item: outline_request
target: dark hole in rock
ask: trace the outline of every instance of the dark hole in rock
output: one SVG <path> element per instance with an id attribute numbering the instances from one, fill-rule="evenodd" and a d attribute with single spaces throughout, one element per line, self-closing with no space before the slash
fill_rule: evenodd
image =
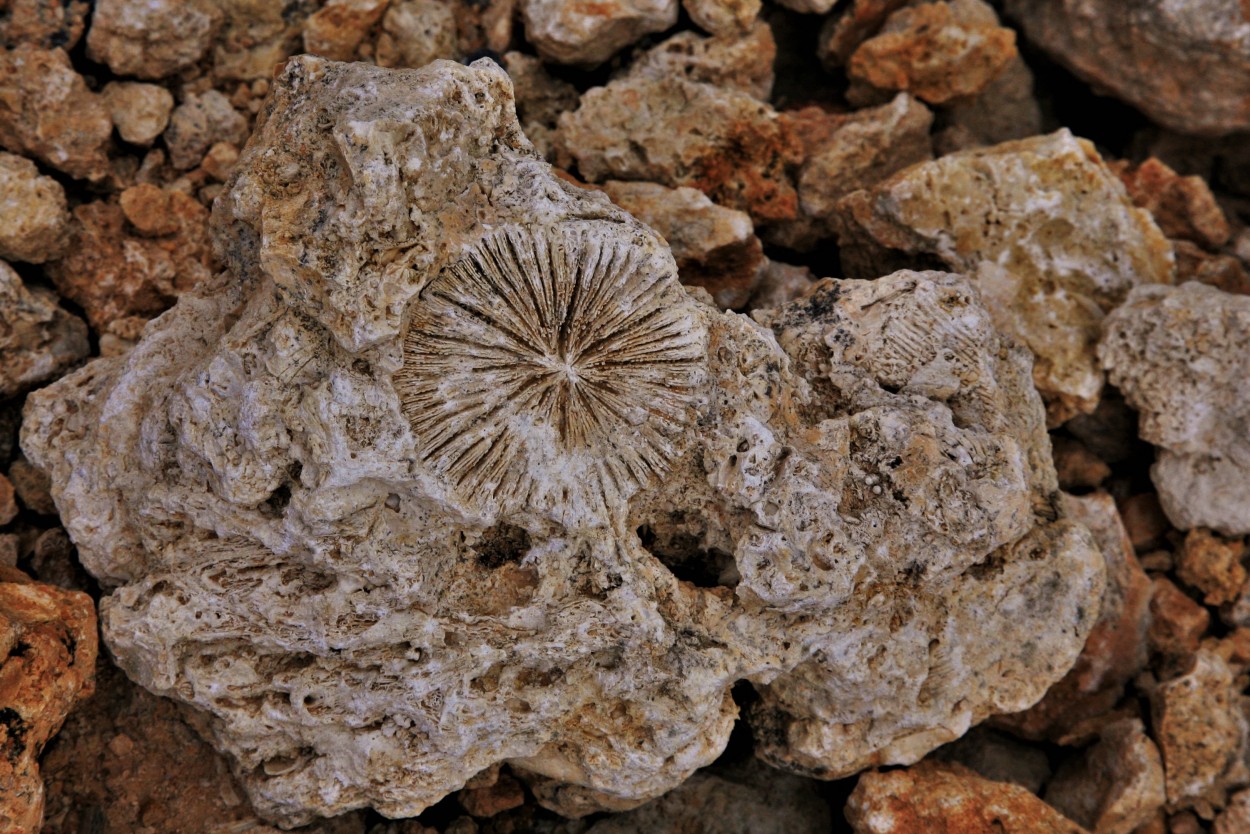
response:
<path id="1" fill-rule="evenodd" d="M 486 530 L 477 544 L 472 547 L 479 565 L 491 569 L 498 568 L 507 563 L 515 563 L 520 561 L 530 549 L 531 541 L 528 532 L 522 528 L 508 523 L 500 523 Z"/>
<path id="2" fill-rule="evenodd" d="M 655 556 L 680 580 L 688 582 L 698 587 L 734 587 L 740 578 L 733 555 L 715 548 L 704 548 L 700 538 L 684 530 L 644 524 L 637 529 L 637 533 L 644 548 Z"/>

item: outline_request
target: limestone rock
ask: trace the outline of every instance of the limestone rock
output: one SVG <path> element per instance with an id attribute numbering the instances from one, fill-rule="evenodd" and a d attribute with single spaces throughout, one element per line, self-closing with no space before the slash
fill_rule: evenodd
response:
<path id="1" fill-rule="evenodd" d="M 503 63 L 512 81 L 515 92 L 518 119 L 526 136 L 542 156 L 549 161 L 554 161 L 556 156 L 555 130 L 561 113 L 576 109 L 579 97 L 576 87 L 551 75 L 537 58 L 518 52 L 508 52 L 503 55 Z"/>
<path id="2" fill-rule="evenodd" d="M 1250 438 L 1242 427 L 1250 415 L 1250 297 L 1228 294 L 1206 285 L 1191 282 L 1175 287 L 1142 287 L 1134 290 L 1125 304 L 1108 318 L 1098 353 L 1110 379 L 1140 415 L 1140 436 L 1159 448 L 1151 473 L 1166 515 L 1177 528 L 1208 527 L 1230 536 L 1250 533 L 1250 495 L 1244 487 L 1250 472 Z"/>
<path id="3" fill-rule="evenodd" d="M 1227 806 L 1214 821 L 1213 828 L 1213 834 L 1238 834 L 1250 830 L 1250 790 L 1243 790 L 1234 795 Z"/>
<path id="4" fill-rule="evenodd" d="M 44 790 L 37 760 L 76 702 L 92 693 L 97 649 L 96 616 L 93 601 L 85 594 L 38 584 L 13 568 L 0 567 L 0 829 L 15 834 L 38 834 L 43 820 Z"/>
<path id="5" fill-rule="evenodd" d="M 947 101 L 940 109 L 940 130 L 934 140 L 938 155 L 1027 138 L 1042 133 L 1043 120 L 1040 104 L 1034 93 L 1034 75 L 1021 57 L 1017 56 L 1008 61 L 1001 73 L 978 93 L 970 97 Z"/>
<path id="6" fill-rule="evenodd" d="M 114 82 L 107 83 L 101 92 L 106 106 L 121 138 L 130 143 L 146 146 L 151 144 L 167 127 L 174 104 L 173 95 L 166 89 L 158 85 L 135 82 Z"/>
<path id="7" fill-rule="evenodd" d="M 711 34 L 718 35 L 730 35 L 750 30 L 757 19 L 762 7 L 761 0 L 682 0 L 682 6 L 695 24 Z"/>
<path id="8" fill-rule="evenodd" d="M 629 65 L 628 76 L 634 78 L 648 78 L 658 80 L 675 77 L 725 88 L 740 90 L 766 103 L 770 97 L 774 81 L 774 67 L 777 49 L 771 28 L 765 22 L 758 22 L 746 31 L 711 37 L 703 37 L 693 32 L 680 32 L 641 54 Z"/>
<path id="9" fill-rule="evenodd" d="M 632 807 L 672 789 L 723 751 L 737 713 L 731 689 L 745 679 L 761 690 L 751 718 L 769 760 L 830 777 L 882 762 L 911 762 L 992 713 L 1027 707 L 1073 663 L 1097 616 L 1105 569 L 1088 532 L 1062 515 L 1027 354 L 999 336 L 966 279 L 946 273 L 901 273 L 870 282 L 827 282 L 799 302 L 748 317 L 721 312 L 680 286 L 668 246 L 601 193 L 567 184 L 535 153 L 518 128 L 508 78 L 492 61 L 400 71 L 300 57 L 288 62 L 212 220 L 226 269 L 151 324 L 127 356 L 102 359 L 27 398 L 23 448 L 52 478 L 52 490 L 83 563 L 102 583 L 102 631 L 120 665 L 146 688 L 189 704 L 215 747 L 230 754 L 258 812 L 285 825 L 369 805 L 390 816 L 412 816 L 501 761 L 561 813 Z"/>
<path id="10" fill-rule="evenodd" d="M 1125 719 L 1109 724 L 1102 729 L 1098 741 L 1079 756 L 1066 762 L 1046 788 L 1045 801 L 1069 818 L 1098 834 L 1130 834 L 1151 819 L 1165 803 L 1164 772 L 1158 748 L 1145 733 L 1142 722 L 1137 719 Z"/>
<path id="11" fill-rule="evenodd" d="M 816 279 L 810 268 L 768 260 L 755 292 L 748 305 L 751 310 L 779 307 L 801 298 L 815 287 Z"/>
<path id="12" fill-rule="evenodd" d="M 1077 75 L 1133 105 L 1159 123 L 1181 133 L 1217 135 L 1250 129 L 1250 24 L 1240 0 L 1193 0 L 1181 3 L 1164 0 L 1138 0 L 1129 4 L 1114 0 L 1006 0 L 1006 10 L 1021 27 L 1028 38 Z"/>
<path id="13" fill-rule="evenodd" d="M 213 0 L 213 4 L 222 11 L 223 21 L 211 49 L 212 76 L 219 81 L 267 82 L 273 74 L 273 68 L 291 55 L 303 51 L 302 36 L 304 23 L 318 5 L 303 0 L 293 3 L 258 2 L 254 0 Z"/>
<path id="14" fill-rule="evenodd" d="M 89 7 L 89 0 L 8 0 L 0 9 L 0 47 L 10 49 L 22 43 L 45 49 L 60 48 L 70 50 L 76 45 L 84 29 L 84 20 Z"/>
<path id="15" fill-rule="evenodd" d="M 959 765 L 926 762 L 907 769 L 888 772 L 870 772 L 862 775 L 846 806 L 846 816 L 855 834 L 927 834 L 932 831 L 965 834 L 1085 834 L 1085 830 L 1018 785 L 990 781 Z"/>
<path id="16" fill-rule="evenodd" d="M 1222 658 L 1206 650 L 1199 650 L 1188 674 L 1159 684 L 1150 694 L 1154 735 L 1163 757 L 1168 803 L 1175 808 L 1192 808 L 1209 819 L 1213 809 L 1224 807 L 1229 790 L 1250 784 L 1250 746 L 1245 699 L 1235 684 L 1233 672 Z"/>
<path id="17" fill-rule="evenodd" d="M 1246 552 L 1245 544 L 1239 540 L 1225 540 L 1204 530 L 1196 529 L 1188 532 L 1178 556 L 1177 575 L 1185 583 L 1202 591 L 1206 605 L 1216 606 L 1234 601 L 1247 577 L 1246 571 L 1242 566 L 1241 561 Z"/>
<path id="18" fill-rule="evenodd" d="M 35 263 L 40 263 L 59 256 L 65 247 L 69 221 L 69 214 L 64 190 L 55 179 L 40 175 L 36 166 L 29 160 L 16 155 L 0 152 L 0 258 Z"/>
<path id="19" fill-rule="evenodd" d="M 844 66 L 861 43 L 879 30 L 891 14 L 908 4 L 909 0 L 851 0 L 827 18 L 819 35 L 817 51 L 822 62 L 830 69 Z"/>
<path id="20" fill-rule="evenodd" d="M 524 20 L 526 37 L 544 59 L 556 63 L 592 66 L 601 64 L 617 52 L 648 34 L 664 31 L 677 23 L 678 0 L 605 0 L 593 3 L 570 3 L 563 0 L 522 0 L 521 11 Z"/>
<path id="21" fill-rule="evenodd" d="M 439 58 L 457 59 L 461 56 L 457 38 L 457 24 L 453 6 L 441 0 L 392 0 L 386 9 L 375 49 L 375 59 L 379 66 L 417 68 Z"/>
<path id="22" fill-rule="evenodd" d="M 55 377 L 88 355 L 89 349 L 86 327 L 82 321 L 61 308 L 52 293 L 42 289 L 27 289 L 12 268 L 0 260 L 0 399 L 11 396 Z"/>
<path id="23" fill-rule="evenodd" d="M 955 154 L 904 170 L 874 188 L 847 195 L 836 218 L 844 267 L 852 276 L 869 278 L 897 267 L 898 253 L 935 256 L 953 269 L 973 276 L 998 326 L 1027 345 L 1034 354 L 1033 382 L 1046 400 L 1052 425 L 1096 406 L 1104 379 L 1095 351 L 1104 314 L 1122 301 L 1136 284 L 1171 281 L 1173 266 L 1169 244 L 1144 210 L 1133 207 L 1117 177 L 1102 162 L 1092 145 L 1063 130 L 1053 134 Z"/>
<path id="24" fill-rule="evenodd" d="M 99 181 L 109 172 L 105 148 L 112 131 L 112 122 L 100 96 L 88 90 L 83 78 L 74 70 L 66 53 L 60 49 L 44 50 L 21 44 L 13 50 L 0 50 L 0 145 L 13 152 L 32 156 L 73 177 Z"/>
<path id="25" fill-rule="evenodd" d="M 88 57 L 106 65 L 116 74 L 144 79 L 157 79 L 172 75 L 197 63 L 208 51 L 223 19 L 219 0 L 97 0 L 87 38 Z"/>
<path id="26" fill-rule="evenodd" d="M 689 188 L 672 189 L 652 183 L 608 181 L 603 189 L 615 203 L 659 233 L 669 243 L 683 284 L 704 287 L 722 309 L 740 309 L 752 296 L 766 266 L 760 241 L 755 236 L 750 218 L 746 213 L 717 206 L 699 191 Z"/>
<path id="27" fill-rule="evenodd" d="M 1150 606 L 1152 614 L 1148 631 L 1148 646 L 1154 654 L 1163 656 L 1165 668 L 1173 667 L 1178 663 L 1187 663 L 1192 655 L 1198 648 L 1200 641 L 1210 625 L 1210 614 L 1204 607 L 1191 599 L 1166 577 L 1159 576 L 1154 578 Z"/>
<path id="28" fill-rule="evenodd" d="M 561 142 L 577 162 L 579 173 L 593 183 L 610 179 L 654 181 L 671 187 L 696 187 L 719 205 L 748 212 L 758 224 L 798 218 L 798 195 L 791 174 L 802 158 L 802 147 L 794 133 L 769 106 L 744 93 L 680 79 L 623 78 L 586 92 L 577 111 L 560 116 Z"/>
<path id="29" fill-rule="evenodd" d="M 321 8 L 306 19 L 303 34 L 305 52 L 340 61 L 352 60 L 358 47 L 373 27 L 387 10 L 389 0 L 328 0 Z"/>
<path id="30" fill-rule="evenodd" d="M 220 142 L 232 142 L 241 146 L 249 134 L 247 120 L 232 107 L 228 99 L 219 90 L 211 89 L 202 94 L 188 96 L 172 113 L 164 137 L 170 160 L 174 167 L 181 170 L 192 168 L 199 164 L 205 153 L 214 144 Z"/>

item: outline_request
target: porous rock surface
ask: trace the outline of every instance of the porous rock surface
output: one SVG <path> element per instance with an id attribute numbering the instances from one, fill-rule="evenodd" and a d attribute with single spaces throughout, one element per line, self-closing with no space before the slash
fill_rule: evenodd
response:
<path id="1" fill-rule="evenodd" d="M 840 777 L 877 763 L 912 762 L 989 714 L 1026 708 L 1070 667 L 1098 615 L 1104 565 L 1087 531 L 1063 517 L 1027 353 L 997 335 L 971 284 L 957 274 L 901 272 L 872 282 L 824 282 L 799 301 L 748 318 L 720 312 L 680 286 L 669 247 L 601 194 L 558 179 L 519 132 L 507 77 L 490 62 L 393 71 L 303 57 L 288 62 L 212 218 L 226 270 L 154 322 L 127 356 L 101 359 L 29 397 L 22 431 L 25 454 L 51 474 L 52 492 L 85 566 L 103 583 L 102 629 L 119 664 L 143 686 L 195 706 L 212 743 L 231 755 L 259 813 L 286 826 L 370 804 L 389 816 L 412 816 L 500 760 L 528 782 L 539 801 L 566 814 L 632 806 L 670 790 L 722 751 L 737 713 L 730 687 L 744 678 L 760 689 L 751 717 L 765 759 L 811 774 Z"/>
<path id="2" fill-rule="evenodd" d="M 1250 298 L 1226 293 L 1204 284 L 1189 282 L 1176 287 L 1142 287 L 1135 290 L 1121 308 L 1108 317 L 1099 355 L 1112 383 L 1122 390 L 1128 403 L 1140 414 L 1139 435 L 1159 449 L 1151 474 L 1167 517 L 1177 528 L 1208 527 L 1233 536 L 1250 532 L 1250 492 L 1245 487 L 1250 474 L 1250 439 L 1244 427 L 1250 416 L 1250 393 L 1247 366 L 1250 361 Z"/>

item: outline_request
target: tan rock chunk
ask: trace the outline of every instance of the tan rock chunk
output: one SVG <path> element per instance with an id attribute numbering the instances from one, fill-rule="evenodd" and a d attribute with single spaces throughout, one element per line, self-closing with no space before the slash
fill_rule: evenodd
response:
<path id="1" fill-rule="evenodd" d="M 749 31 L 756 21 L 762 7 L 761 0 L 682 0 L 682 6 L 695 24 L 713 35 L 730 35 Z"/>
<path id="2" fill-rule="evenodd" d="M 1234 682 L 1234 674 L 1225 661 L 1211 652 L 1199 650 L 1190 671 L 1182 676 L 1159 684 L 1150 694 L 1154 737 L 1163 756 L 1168 803 L 1175 809 L 1192 808 L 1207 819 L 1226 804 L 1228 790 L 1250 784 L 1248 733 L 1245 699 Z"/>
<path id="3" fill-rule="evenodd" d="M 1053 439 L 1053 456 L 1060 487 L 1065 490 L 1084 489 L 1092 489 L 1101 485 L 1111 474 L 1111 467 L 1077 438 L 1059 436 Z"/>
<path id="4" fill-rule="evenodd" d="M 0 526 L 6 525 L 16 517 L 19 511 L 16 501 L 14 487 L 6 476 L 0 473 Z"/>
<path id="5" fill-rule="evenodd" d="M 398 68 L 403 67 L 419 68 L 439 58 L 457 60 L 462 56 L 457 39 L 457 25 L 454 5 L 443 0 L 391 0 L 383 18 L 375 49 L 375 60 L 379 66 Z"/>
<path id="6" fill-rule="evenodd" d="M 625 78 L 584 93 L 578 111 L 560 117 L 560 138 L 565 149 L 577 160 L 579 172 L 591 182 L 613 179 L 654 181 L 671 187 L 690 186 L 699 189 L 719 205 L 748 212 L 758 224 L 798 218 L 798 198 L 790 173 L 802 159 L 802 148 L 793 133 L 770 107 L 741 92 L 681 80 Z"/>
<path id="7" fill-rule="evenodd" d="M 810 269 L 804 266 L 797 266 L 769 260 L 761 277 L 755 293 L 748 305 L 752 310 L 773 308 L 788 304 L 803 297 L 815 287 L 816 278 Z"/>
<path id="8" fill-rule="evenodd" d="M 978 94 L 1000 75 L 1017 55 L 1014 31 L 994 24 L 961 21 L 950 3 L 936 2 L 907 7 L 892 14 L 879 34 L 861 43 L 848 62 L 848 73 L 852 79 L 882 91 L 906 91 L 932 105 Z"/>
<path id="9" fill-rule="evenodd" d="M 951 268 L 973 276 L 999 327 L 1028 346 L 1035 356 L 1034 382 L 1046 401 L 1051 425 L 1095 408 L 1104 380 L 1095 352 L 1104 313 L 1119 304 L 1138 283 L 1171 281 L 1173 266 L 1169 244 L 1145 211 L 1132 206 L 1119 180 L 1102 162 L 1092 145 L 1062 130 L 1054 134 L 951 155 L 904 170 L 874 188 L 847 195 L 835 217 L 844 266 L 851 275 L 869 277 L 898 262 L 889 250 L 937 256 Z"/>
<path id="10" fill-rule="evenodd" d="M 64 190 L 55 179 L 40 175 L 36 166 L 29 160 L 16 155 L 0 152 L 0 258 L 38 264 L 60 255 L 67 242 L 69 215 Z"/>
<path id="11" fill-rule="evenodd" d="M 1151 622 L 1152 583 L 1139 564 L 1111 496 L 1103 491 L 1084 496 L 1063 495 L 1063 504 L 1066 514 L 1092 531 L 1106 564 L 1107 581 L 1098 620 L 1074 666 L 1039 702 L 1023 713 L 995 718 L 996 724 L 1028 738 L 1067 741 L 1066 736 L 1076 731 L 1079 725 L 1109 713 L 1122 696 L 1126 685 L 1144 666 L 1147 660 L 1147 632 Z"/>
<path id="12" fill-rule="evenodd" d="M 1149 210 L 1162 231 L 1170 238 L 1181 238 L 1212 249 L 1225 245 L 1231 236 L 1229 223 L 1206 182 L 1199 176 L 1183 177 L 1156 158 L 1152 157 L 1137 166 L 1122 160 L 1111 165 L 1121 178 L 1135 204 Z"/>
<path id="13" fill-rule="evenodd" d="M 1187 534 L 1178 559 L 1177 574 L 1183 582 L 1202 591 L 1206 605 L 1216 606 L 1235 600 L 1248 575 L 1241 564 L 1241 560 L 1246 552 L 1245 543 L 1240 539 L 1226 540 L 1204 529 L 1193 529 Z"/>
<path id="14" fill-rule="evenodd" d="M 845 4 L 826 19 L 819 36 L 817 50 L 820 59 L 828 68 L 833 69 L 844 66 L 862 42 L 879 31 L 891 14 L 908 4 L 908 0 L 851 0 L 850 4 Z"/>
<path id="15" fill-rule="evenodd" d="M 609 181 L 604 184 L 604 190 L 615 203 L 655 230 L 667 240 L 675 258 L 682 283 L 706 288 L 721 309 L 735 309 L 743 307 L 753 294 L 762 275 L 765 262 L 761 244 L 754 234 L 750 218 L 747 214 L 715 205 L 703 193 L 691 188 L 670 189 L 653 183 Z"/>
<path id="16" fill-rule="evenodd" d="M 54 293 L 41 289 L 26 289 L 16 271 L 0 260 L 0 398 L 12 396 L 34 386 L 51 380 L 85 357 L 90 351 L 84 322 L 59 307 Z"/>
<path id="17" fill-rule="evenodd" d="M 467 812 L 476 818 L 488 818 L 523 805 L 525 801 L 524 789 L 519 781 L 510 775 L 504 774 L 489 784 L 478 787 L 467 787 L 459 792 L 457 799 Z"/>
<path id="18" fill-rule="evenodd" d="M 1250 417 L 1250 297 L 1225 293 L 1205 285 L 1191 282 L 1175 287 L 1139 287 L 1108 320 L 1098 354 L 1111 379 L 1139 414 L 1139 436 L 1159 448 L 1151 476 L 1168 519 L 1181 530 L 1204 526 L 1229 536 L 1250 533 L 1250 492 L 1244 488 L 1250 473 L 1250 436 L 1242 428 Z"/>
<path id="19" fill-rule="evenodd" d="M 33 156 L 70 176 L 97 181 L 109 172 L 105 148 L 112 131 L 111 119 L 100 97 L 88 89 L 83 78 L 73 69 L 65 52 L 61 49 L 43 50 L 21 44 L 16 49 L 0 51 L 0 145 L 13 152 Z"/>
<path id="20" fill-rule="evenodd" d="M 544 67 L 539 58 L 513 51 L 504 54 L 503 63 L 511 79 L 515 92 L 518 119 L 526 136 L 541 156 L 554 163 L 558 155 L 556 129 L 560 114 L 576 109 L 580 95 L 575 86 L 551 75 Z"/>
<path id="21" fill-rule="evenodd" d="M 144 184 L 126 190 L 122 204 L 101 201 L 78 206 L 74 211 L 74 230 L 67 256 L 46 266 L 48 275 L 61 293 L 83 308 L 92 326 L 102 332 L 114 322 L 134 316 L 150 318 L 165 310 L 179 293 L 190 289 L 211 275 L 215 265 L 208 238 L 207 210 L 190 196 Z M 127 221 L 143 237 L 127 233 Z"/>
<path id="22" fill-rule="evenodd" d="M 1142 722 L 1136 718 L 1113 722 L 1101 729 L 1098 742 L 1063 764 L 1046 788 L 1044 800 L 1070 819 L 1098 834 L 1130 834 L 1153 818 L 1165 803 L 1164 771 L 1158 748 L 1145 733 Z"/>
<path id="23" fill-rule="evenodd" d="M 84 20 L 90 5 L 88 0 L 8 0 L 0 10 L 0 47 L 11 49 L 22 43 L 45 49 L 62 48 L 69 51 L 76 45 L 84 30 Z"/>
<path id="24" fill-rule="evenodd" d="M 522 0 L 521 9 L 527 39 L 545 60 L 557 63 L 590 66 L 601 64 L 617 52 L 648 34 L 664 31 L 677 23 L 678 0 L 603 0 L 599 2 L 571 3 L 564 0 Z"/>
<path id="25" fill-rule="evenodd" d="M 1242 790 L 1232 796 L 1226 808 L 1215 818 L 1212 830 L 1214 834 L 1243 834 L 1250 829 L 1250 790 Z"/>
<path id="26" fill-rule="evenodd" d="M 1154 120 L 1179 133 L 1217 135 L 1250 129 L 1250 23 L 1239 0 L 1205 0 L 1178 4 L 1164 0 L 1124 3 L 1117 0 L 1008 0 L 1005 8 L 1031 41 L 1082 78 L 1138 108 Z"/>
<path id="27" fill-rule="evenodd" d="M 387 10 L 389 0 L 328 0 L 321 8 L 306 19 L 304 27 L 303 41 L 306 52 L 342 62 L 352 60 L 358 47 L 373 27 Z"/>
<path id="28" fill-rule="evenodd" d="M 1172 243 L 1177 265 L 1177 284 L 1193 281 L 1209 285 L 1226 293 L 1250 296 L 1250 272 L 1245 261 L 1238 256 L 1212 253 L 1188 240 L 1174 239 Z"/>
<path id="29" fill-rule="evenodd" d="M 776 57 L 776 44 L 770 27 L 765 22 L 758 22 L 745 32 L 739 32 L 707 38 L 692 32 L 681 32 L 639 55 L 628 68 L 628 77 L 660 80 L 673 77 L 740 90 L 766 102 L 770 97 L 774 80 L 774 65 Z"/>
<path id="30" fill-rule="evenodd" d="M 1198 649 L 1200 640 L 1210 626 L 1210 614 L 1205 608 L 1193 600 L 1165 577 L 1156 577 L 1153 581 L 1153 594 L 1150 602 L 1151 618 L 1148 634 L 1148 642 L 1152 653 L 1163 655 L 1169 662 L 1186 659 Z"/>
<path id="31" fill-rule="evenodd" d="M 101 93 L 120 136 L 127 142 L 148 147 L 166 128 L 175 103 L 172 94 L 166 89 L 158 85 L 135 82 L 119 82 L 113 81 L 105 85 Z"/>
<path id="32" fill-rule="evenodd" d="M 95 605 L 88 595 L 36 583 L 13 568 L 0 568 L 0 675 L 0 829 L 17 834 L 38 834 L 43 823 L 44 789 L 37 760 L 76 703 L 93 692 L 97 642 Z"/>
<path id="33" fill-rule="evenodd" d="M 249 133 L 247 120 L 232 107 L 228 99 L 217 90 L 211 89 L 202 94 L 188 96 L 173 112 L 164 138 L 170 161 L 176 169 L 185 170 L 195 167 L 200 163 L 206 151 L 214 144 L 220 142 L 231 142 L 240 146 L 246 141 Z"/>
<path id="34" fill-rule="evenodd" d="M 216 0 L 99 0 L 95 7 L 87 40 L 88 55 L 92 60 L 106 64 L 116 74 L 150 80 L 173 75 L 197 63 L 208 52 L 224 16 Z"/>
<path id="35" fill-rule="evenodd" d="M 13 485 L 22 506 L 39 514 L 53 516 L 57 515 L 57 509 L 50 493 L 50 478 L 44 471 L 34 466 L 22 456 L 13 461 L 8 472 L 8 477 Z"/>
<path id="36" fill-rule="evenodd" d="M 214 0 L 224 19 L 211 50 L 212 77 L 217 81 L 267 82 L 272 77 L 274 66 L 303 50 L 302 33 L 304 22 L 315 9 L 313 4 L 298 4 L 290 5 L 252 0 Z"/>
<path id="37" fill-rule="evenodd" d="M 855 834 L 930 834 L 934 832 L 968 834 L 1085 834 L 1085 830 L 1018 785 L 986 780 L 961 765 L 926 761 L 907 769 L 863 774 L 847 802 L 845 814 Z"/>
<path id="38" fill-rule="evenodd" d="M 229 177 L 238 161 L 240 154 L 240 149 L 232 142 L 218 142 L 211 146 L 205 155 L 201 163 L 202 170 L 212 179 L 218 182 L 225 182 Z"/>

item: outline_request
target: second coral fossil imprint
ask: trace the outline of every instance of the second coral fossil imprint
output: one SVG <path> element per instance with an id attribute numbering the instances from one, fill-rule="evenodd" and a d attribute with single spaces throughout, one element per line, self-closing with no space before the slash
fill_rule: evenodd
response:
<path id="1" fill-rule="evenodd" d="M 404 341 L 404 367 L 394 376 L 403 409 L 422 448 L 421 458 L 444 476 L 471 504 L 493 504 L 504 510 L 561 505 L 574 510 L 569 521 L 590 510 L 596 515 L 614 512 L 640 486 L 666 470 L 678 448 L 705 373 L 705 332 L 698 317 L 691 315 L 682 291 L 658 274 L 649 274 L 628 242 L 615 239 L 611 229 L 517 226 L 489 233 L 425 289 L 412 314 Z"/>

